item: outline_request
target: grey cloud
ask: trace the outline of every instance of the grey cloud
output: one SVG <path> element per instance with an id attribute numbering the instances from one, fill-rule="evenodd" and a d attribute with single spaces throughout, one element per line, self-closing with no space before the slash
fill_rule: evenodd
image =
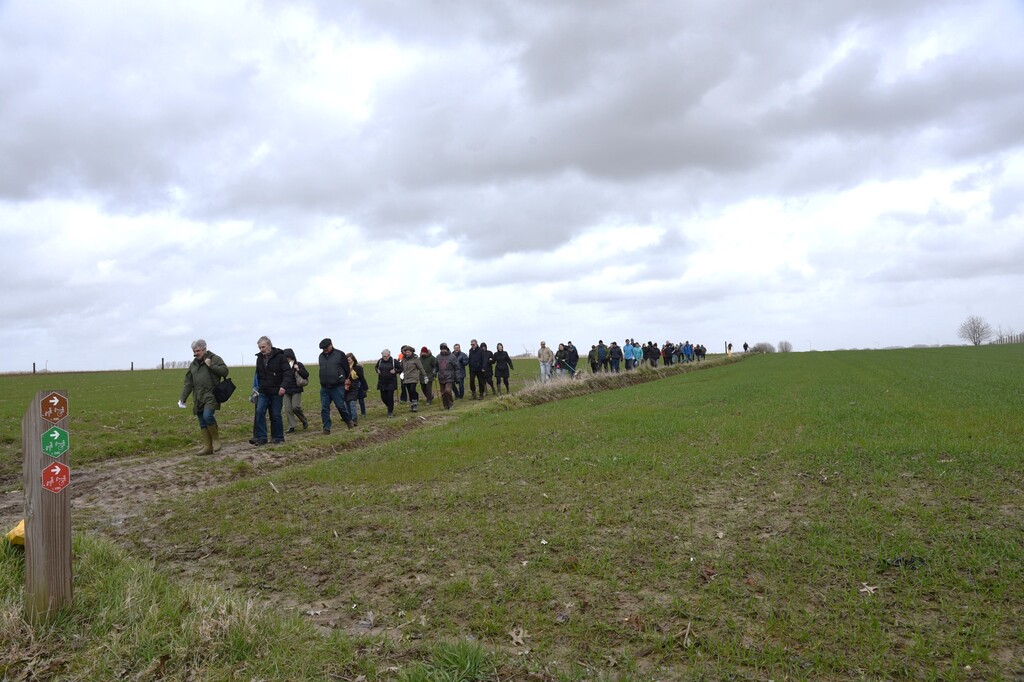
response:
<path id="1" fill-rule="evenodd" d="M 977 235 L 964 233 L 962 229 L 948 227 L 945 240 L 938 234 L 901 249 L 899 257 L 891 257 L 879 263 L 875 270 L 865 274 L 863 281 L 875 283 L 921 283 L 942 281 L 973 280 L 996 277 L 1024 277 L 1024 239 L 1019 234 L 1005 233 L 997 237 L 992 234 Z M 985 239 L 984 246 L 968 249 L 966 245 L 980 239 Z"/>

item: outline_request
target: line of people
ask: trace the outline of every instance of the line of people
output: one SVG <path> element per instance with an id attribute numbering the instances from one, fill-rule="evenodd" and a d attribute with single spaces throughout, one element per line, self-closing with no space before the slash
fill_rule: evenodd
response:
<path id="1" fill-rule="evenodd" d="M 400 391 L 400 403 L 409 403 L 411 412 L 418 412 L 420 392 L 428 405 L 433 404 L 435 379 L 440 389 L 440 397 L 445 411 L 453 408 L 455 400 L 465 398 L 465 381 L 468 374 L 472 400 L 483 399 L 489 388 L 492 394 L 511 393 L 510 375 L 515 365 L 500 342 L 493 352 L 473 338 L 468 353 L 462 351 L 460 344 L 440 344 L 436 357 L 424 345 L 418 355 L 412 346 L 404 345 L 398 358 L 385 348 L 373 365 L 377 390 L 390 418 L 394 416 L 396 391 Z M 283 443 L 286 433 L 294 433 L 299 425 L 307 430 L 310 422 L 302 406 L 302 396 L 310 381 L 310 373 L 291 348 L 277 349 L 266 335 L 259 338 L 251 401 L 255 404 L 252 444 Z M 360 416 L 365 416 L 369 384 L 364 369 L 355 356 L 335 348 L 329 337 L 320 342 L 318 359 L 322 434 L 329 435 L 333 426 L 332 405 L 349 430 L 356 427 Z M 194 359 L 188 368 L 178 406 L 184 408 L 189 395 L 194 395 L 194 410 L 199 422 L 204 444 L 199 454 L 210 454 L 222 449 L 215 414 L 221 406 L 212 389 L 227 378 L 229 371 L 222 358 L 209 350 L 203 338 L 192 342 Z M 630 338 L 620 347 L 616 341 L 606 345 L 602 339 L 592 346 L 587 358 L 592 372 L 619 372 L 621 366 L 630 371 L 644 362 L 656 367 L 660 363 L 704 361 L 707 349 L 701 344 L 641 344 Z M 555 352 L 542 340 L 537 354 L 542 382 L 555 375 L 576 376 L 579 372 L 580 354 L 572 342 L 559 343 Z"/>
<path id="2" fill-rule="evenodd" d="M 627 339 L 621 347 L 615 340 L 606 345 L 602 339 L 592 346 L 586 357 L 592 373 L 603 372 L 619 372 L 621 368 L 632 371 L 646 361 L 651 367 L 657 367 L 659 362 L 663 362 L 666 366 L 681 362 L 703 361 L 706 357 L 706 348 L 701 344 L 692 344 L 688 341 L 677 344 L 668 341 L 661 347 L 652 341 L 642 345 L 634 339 Z M 580 355 L 574 344 L 570 341 L 559 343 L 557 351 L 553 351 L 545 342 L 541 340 L 537 355 L 540 366 L 541 381 L 547 381 L 553 376 L 575 376 L 579 374 Z"/>
<path id="3" fill-rule="evenodd" d="M 500 342 L 493 351 L 473 339 L 468 353 L 463 353 L 459 343 L 451 349 L 443 342 L 436 357 L 424 345 L 417 356 L 413 346 L 404 345 L 398 358 L 392 356 L 390 350 L 384 349 L 372 367 L 377 376 L 376 387 L 389 418 L 394 416 L 396 391 L 400 390 L 400 402 L 409 403 L 411 412 L 417 412 L 421 393 L 429 406 L 434 401 L 434 381 L 438 382 L 443 408 L 449 411 L 465 394 L 465 379 L 468 374 L 472 399 L 483 399 L 489 389 L 494 394 L 511 393 L 510 376 L 515 364 Z M 257 342 L 258 350 L 250 400 L 254 405 L 253 437 L 248 441 L 255 446 L 284 443 L 286 433 L 294 433 L 300 424 L 304 430 L 310 425 L 302 405 L 302 396 L 310 381 L 310 372 L 290 348 L 278 349 L 267 336 L 262 336 Z M 346 353 L 334 347 L 332 339 L 325 338 L 319 344 L 320 352 L 318 356 L 322 434 L 329 435 L 333 426 L 332 406 L 349 429 L 357 428 L 359 416 L 365 416 L 369 384 L 363 366 L 352 353 Z M 211 454 L 221 449 L 215 413 L 222 406 L 214 394 L 213 388 L 227 378 L 229 370 L 221 357 L 209 351 L 205 340 L 199 339 L 192 343 L 194 359 L 188 368 L 178 406 L 184 408 L 191 394 L 204 442 L 199 454 Z"/>

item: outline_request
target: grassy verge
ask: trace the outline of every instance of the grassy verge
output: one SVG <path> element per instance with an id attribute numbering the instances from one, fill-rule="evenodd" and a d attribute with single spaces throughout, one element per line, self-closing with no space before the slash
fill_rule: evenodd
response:
<path id="1" fill-rule="evenodd" d="M 211 680 L 240 679 L 351 679 L 390 676 L 405 680 L 436 679 L 483 680 L 494 668 L 493 662 L 480 646 L 469 643 L 438 644 L 419 653 L 422 660 L 399 669 L 391 659 L 391 648 L 385 640 L 359 642 L 339 632 L 320 631 L 297 615 L 283 616 L 254 601 L 229 596 L 222 591 L 195 583 L 184 586 L 167 579 L 149 562 L 129 558 L 106 541 L 79 537 L 73 545 L 76 559 L 75 602 L 73 608 L 55 617 L 49 624 L 32 629 L 23 620 L 19 589 L 24 569 L 23 552 L 0 541 L 0 671 L 0 679 L 49 680 L 122 679 L 145 680 L 168 679 Z"/>

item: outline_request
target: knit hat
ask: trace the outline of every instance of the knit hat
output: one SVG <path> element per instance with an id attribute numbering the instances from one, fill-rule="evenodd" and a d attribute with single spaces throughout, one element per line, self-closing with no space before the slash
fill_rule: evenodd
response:
<path id="1" fill-rule="evenodd" d="M 332 345 L 332 342 L 330 338 L 325 338 L 320 342 L 319 347 L 322 351 L 323 350 Z"/>
<path id="2" fill-rule="evenodd" d="M 423 348 L 422 346 L 420 353 L 423 354 L 429 354 L 429 351 L 427 347 L 425 345 Z"/>

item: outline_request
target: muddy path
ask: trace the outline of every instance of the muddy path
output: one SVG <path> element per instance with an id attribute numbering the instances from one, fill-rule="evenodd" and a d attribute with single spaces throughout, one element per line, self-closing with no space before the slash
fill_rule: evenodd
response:
<path id="1" fill-rule="evenodd" d="M 315 429 L 289 434 L 286 446 L 256 446 L 243 442 L 224 442 L 222 450 L 210 456 L 200 456 L 188 451 L 157 457 L 122 458 L 79 467 L 72 465 L 71 506 L 73 528 L 93 531 L 116 538 L 126 523 L 143 515 L 151 504 L 223 485 L 236 480 L 261 476 L 283 467 L 332 457 L 345 452 L 398 439 L 413 430 L 442 423 L 451 417 L 441 414 L 423 416 L 411 415 L 399 423 L 383 423 L 363 420 L 355 430 L 343 430 L 326 437 Z M 6 533 L 25 516 L 25 493 L 21 488 L 0 494 L 0 534 Z"/>

